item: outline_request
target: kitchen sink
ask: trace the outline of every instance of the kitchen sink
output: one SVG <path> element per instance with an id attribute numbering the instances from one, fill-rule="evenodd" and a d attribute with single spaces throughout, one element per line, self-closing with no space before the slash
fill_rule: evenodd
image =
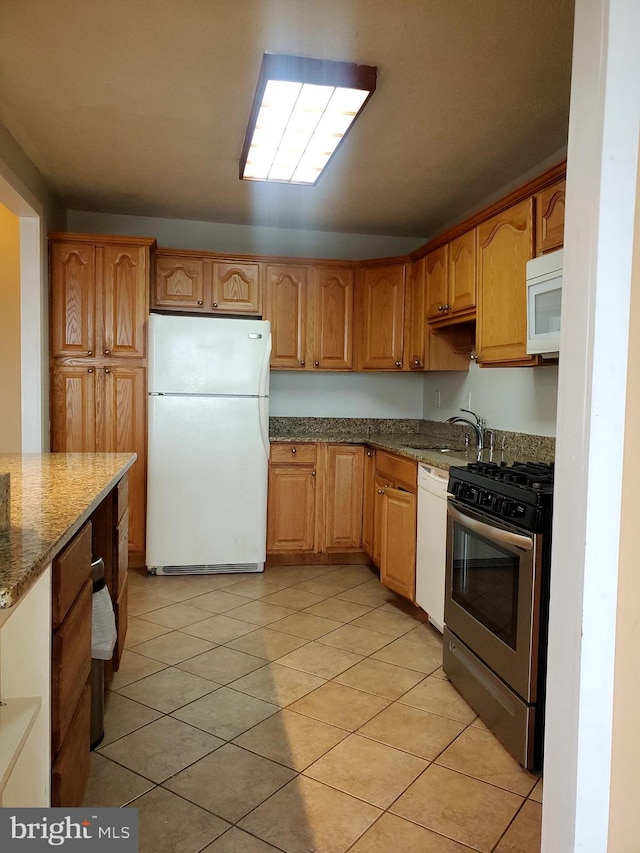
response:
<path id="1" fill-rule="evenodd" d="M 408 449 L 429 451 L 434 452 L 440 452 L 444 453 L 449 452 L 456 452 L 456 449 L 446 445 L 420 444 L 402 444 L 401 446 Z"/>

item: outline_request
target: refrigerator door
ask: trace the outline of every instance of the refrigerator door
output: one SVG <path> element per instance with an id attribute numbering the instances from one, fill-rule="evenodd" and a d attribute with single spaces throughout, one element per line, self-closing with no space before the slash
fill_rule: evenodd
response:
<path id="1" fill-rule="evenodd" d="M 268 396 L 269 362 L 271 347 L 270 325 L 268 321 L 220 318 L 201 316 L 184 316 L 151 314 L 149 320 L 149 393 L 160 393 Z"/>
<path id="2" fill-rule="evenodd" d="M 147 539 L 147 565 L 150 570 L 167 574 L 202 572 L 263 571 L 266 552 L 266 525 L 268 442 L 268 399 L 247 397 L 149 396 L 149 441 Z"/>

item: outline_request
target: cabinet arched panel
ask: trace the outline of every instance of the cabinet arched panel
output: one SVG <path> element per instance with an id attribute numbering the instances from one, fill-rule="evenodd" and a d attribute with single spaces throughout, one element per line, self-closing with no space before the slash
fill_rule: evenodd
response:
<path id="1" fill-rule="evenodd" d="M 360 285 L 361 335 L 360 339 L 361 353 L 361 369 L 401 369 L 403 365 L 404 287 L 404 264 L 385 267 L 375 267 L 364 270 Z"/>
<path id="2" fill-rule="evenodd" d="M 147 283 L 148 279 L 147 261 L 148 253 L 145 249 L 136 247 L 121 247 L 108 245 L 97 249 L 102 261 L 105 312 L 104 325 L 103 352 L 105 356 L 140 358 L 145 356 L 145 334 L 148 311 Z"/>
<path id="3" fill-rule="evenodd" d="M 352 349 L 353 305 L 353 271 L 348 269 L 316 268 L 315 274 L 314 351 L 314 366 L 323 369 L 351 369 L 353 364 Z"/>
<path id="4" fill-rule="evenodd" d="M 299 369 L 306 367 L 307 355 L 306 325 L 307 321 L 307 272 L 306 267 L 268 266 L 266 272 L 266 307 L 265 318 L 271 321 L 272 343 L 271 368 Z"/>
<path id="5" fill-rule="evenodd" d="M 84 244 L 66 244 L 52 244 L 50 259 L 51 287 L 51 350 L 53 356 L 92 357 L 96 348 L 95 331 L 95 247 Z"/>
<path id="6" fill-rule="evenodd" d="M 238 264 L 224 263 L 214 263 L 213 268 L 213 291 L 211 309 L 236 314 L 259 314 L 261 310 L 259 264 L 255 263 Z"/>
<path id="7" fill-rule="evenodd" d="M 195 311 L 201 311 L 205 309 L 203 264 L 202 260 L 157 255 L 155 261 L 154 307 L 162 307 Z"/>

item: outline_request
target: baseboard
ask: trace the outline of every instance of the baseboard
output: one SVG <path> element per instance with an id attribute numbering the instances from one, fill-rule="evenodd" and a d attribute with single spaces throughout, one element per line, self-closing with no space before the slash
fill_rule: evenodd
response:
<path id="1" fill-rule="evenodd" d="M 355 551 L 357 552 L 325 553 L 291 552 L 281 553 L 267 553 L 266 567 L 288 565 L 370 565 L 370 560 L 367 554 L 363 551 Z"/>

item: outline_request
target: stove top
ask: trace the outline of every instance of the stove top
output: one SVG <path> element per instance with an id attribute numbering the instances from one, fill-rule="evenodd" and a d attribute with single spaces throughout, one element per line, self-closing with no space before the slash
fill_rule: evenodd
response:
<path id="1" fill-rule="evenodd" d="M 476 507 L 485 514 L 505 519 L 528 530 L 538 530 L 550 519 L 553 490 L 554 463 L 515 462 L 509 466 L 505 463 L 469 463 L 466 467 L 451 467 L 450 472 L 448 491 L 460 503 Z"/>

